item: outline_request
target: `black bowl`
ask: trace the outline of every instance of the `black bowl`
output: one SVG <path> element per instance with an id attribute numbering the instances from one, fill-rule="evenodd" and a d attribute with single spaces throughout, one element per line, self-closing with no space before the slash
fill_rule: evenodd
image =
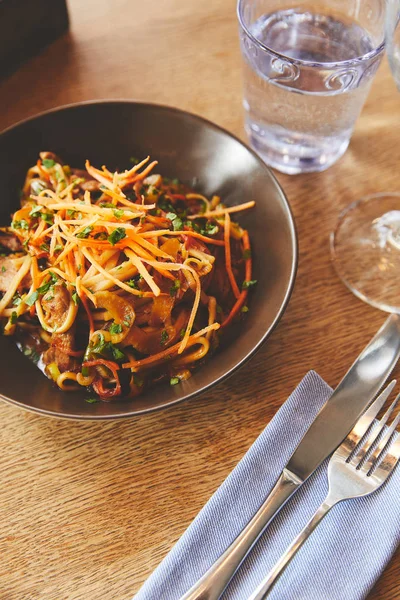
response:
<path id="1" fill-rule="evenodd" d="M 10 214 L 19 206 L 19 192 L 27 169 L 36 162 L 40 150 L 51 150 L 58 154 L 70 165 L 80 167 L 88 157 L 93 165 L 127 168 L 131 156 L 143 157 L 148 154 L 159 161 L 159 173 L 191 183 L 195 180 L 197 189 L 206 195 L 218 194 L 226 204 L 237 204 L 254 198 L 257 207 L 240 215 L 239 222 L 249 230 L 254 260 L 254 277 L 258 282 L 250 301 L 251 308 L 242 326 L 238 327 L 236 341 L 219 351 L 218 358 L 205 364 L 188 380 L 176 386 L 161 384 L 139 398 L 91 404 L 84 401 L 91 395 L 84 391 L 69 393 L 60 391 L 19 351 L 12 339 L 0 335 L 0 397 L 21 407 L 52 416 L 81 419 L 109 419 L 125 417 L 161 408 L 197 395 L 231 374 L 253 354 L 267 338 L 285 309 L 293 287 L 297 263 L 297 243 L 294 223 L 285 195 L 271 172 L 255 153 L 228 132 L 197 116 L 170 107 L 123 101 L 104 101 L 63 107 L 24 121 L 4 131 L 0 136 L 0 169 L 1 193 L 0 223 L 9 224 Z"/>

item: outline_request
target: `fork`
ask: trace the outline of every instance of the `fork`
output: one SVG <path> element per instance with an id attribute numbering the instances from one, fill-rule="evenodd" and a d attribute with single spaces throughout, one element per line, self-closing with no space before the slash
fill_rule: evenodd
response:
<path id="1" fill-rule="evenodd" d="M 395 439 L 395 432 L 400 419 L 400 412 L 389 427 L 385 427 L 400 398 L 399 393 L 380 421 L 376 422 L 375 418 L 385 403 L 396 384 L 395 379 L 382 392 L 358 421 L 351 432 L 331 457 L 328 467 L 329 492 L 327 496 L 308 523 L 287 549 L 266 577 L 247 600 L 263 600 L 291 560 L 326 514 L 338 503 L 344 500 L 367 495 L 375 491 L 383 484 L 398 462 L 400 455 L 400 435 Z"/>

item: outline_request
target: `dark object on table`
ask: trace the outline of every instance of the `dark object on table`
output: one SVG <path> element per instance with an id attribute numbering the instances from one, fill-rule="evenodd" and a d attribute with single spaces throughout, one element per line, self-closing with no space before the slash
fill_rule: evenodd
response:
<path id="1" fill-rule="evenodd" d="M 36 54 L 56 39 L 69 28 L 68 14 L 65 0 L 0 0 L 0 78 L 8 75 L 28 59 Z"/>
<path id="2" fill-rule="evenodd" d="M 0 335 L 0 397 L 22 407 L 48 415 L 81 419 L 106 419 L 126 417 L 164 407 L 197 395 L 228 376 L 249 359 L 271 333 L 287 305 L 293 287 L 297 263 L 297 241 L 293 220 L 284 194 L 270 170 L 252 150 L 226 131 L 199 117 L 177 109 L 156 105 L 131 102 L 106 101 L 69 106 L 48 112 L 18 124 L 0 134 L 0 180 L 2 184 L 2 201 L 0 207 L 0 224 L 8 223 L 11 212 L 19 206 L 19 190 L 29 167 L 35 162 L 40 151 L 45 149 L 61 155 L 68 165 L 82 165 L 87 158 L 95 165 L 107 164 L 111 169 L 129 167 L 129 156 L 150 156 L 159 161 L 158 169 L 161 174 L 191 184 L 197 178 L 196 188 L 207 196 L 219 195 L 227 205 L 239 204 L 246 200 L 255 200 L 257 206 L 236 218 L 249 232 L 254 263 L 254 277 L 258 282 L 249 304 L 250 309 L 242 323 L 237 327 L 233 342 L 220 348 L 215 356 L 195 372 L 191 378 L 177 385 L 160 385 L 137 397 L 105 402 L 87 403 L 94 395 L 81 390 L 76 392 L 64 392 L 54 386 L 31 361 L 18 350 L 13 339 Z"/>

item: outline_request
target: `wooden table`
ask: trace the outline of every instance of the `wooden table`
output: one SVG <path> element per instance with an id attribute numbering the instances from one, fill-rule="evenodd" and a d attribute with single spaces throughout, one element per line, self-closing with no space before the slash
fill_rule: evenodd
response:
<path id="1" fill-rule="evenodd" d="M 286 313 L 267 344 L 243 371 L 201 398 L 129 421 L 112 423 L 81 423 L 46 419 L 5 404 L 0 405 L 1 490 L 0 503 L 1 600 L 127 600 L 131 598 L 259 434 L 300 379 L 312 367 L 334 387 L 357 354 L 384 321 L 385 316 L 353 297 L 339 282 L 330 264 L 328 238 L 340 210 L 353 200 L 370 193 L 400 188 L 400 100 L 385 62 L 378 75 L 346 156 L 325 173 L 293 177 L 277 174 L 292 206 L 299 233 L 300 259 L 296 287 Z M 189 0 L 159 0 L 155 3 L 135 0 L 70 0 L 71 31 L 1 84 L 0 130 L 21 119 L 54 106 L 90 99 L 109 98 L 137 99 L 169 104 L 198 113 L 242 137 L 241 74 L 234 0 L 216 0 L 206 3 Z M 400 598 L 400 557 L 398 553 L 371 594 L 371 600 Z"/>

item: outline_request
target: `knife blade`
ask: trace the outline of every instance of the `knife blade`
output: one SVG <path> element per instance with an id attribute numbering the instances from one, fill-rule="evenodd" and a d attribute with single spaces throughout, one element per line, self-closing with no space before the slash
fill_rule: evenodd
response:
<path id="1" fill-rule="evenodd" d="M 241 563 L 272 519 L 294 493 L 325 459 L 336 449 L 351 430 L 354 424 L 369 405 L 394 368 L 400 355 L 400 316 L 392 314 L 352 365 L 313 422 L 302 439 L 283 470 L 274 487 L 256 514 L 232 543 L 180 600 L 218 600 Z"/>

